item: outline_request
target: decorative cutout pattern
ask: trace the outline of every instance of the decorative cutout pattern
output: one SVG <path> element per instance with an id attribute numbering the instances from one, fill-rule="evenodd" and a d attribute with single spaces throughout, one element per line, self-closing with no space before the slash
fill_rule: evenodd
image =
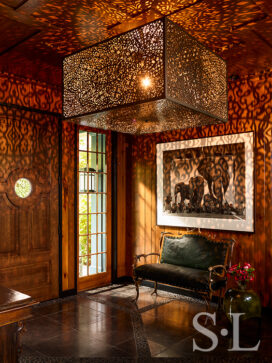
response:
<path id="1" fill-rule="evenodd" d="M 227 84 L 226 63 L 220 58 L 202 45 L 196 40 L 183 31 L 181 27 L 171 21 L 166 21 L 167 30 L 166 55 L 166 71 L 167 77 L 166 96 L 182 102 L 182 104 L 191 106 L 196 109 L 213 115 L 221 119 L 227 120 Z"/>
<path id="2" fill-rule="evenodd" d="M 163 79 L 163 21 L 157 21 L 105 42 L 68 57 L 64 61 L 64 113 L 65 117 L 75 116 L 86 113 L 91 113 L 118 106 L 155 98 L 162 97 L 164 88 Z M 151 79 L 153 86 L 148 92 L 140 86 L 141 80 L 147 74 Z"/>
<path id="3" fill-rule="evenodd" d="M 227 121 L 227 101 L 226 66 L 224 61 L 194 40 L 178 26 L 167 19 L 164 21 L 158 20 L 68 57 L 64 61 L 64 117 L 70 117 L 87 115 L 78 120 L 80 124 L 123 132 L 134 133 L 146 133 L 204 125 L 220 121 Z M 150 83 L 150 87 L 142 87 L 142 81 L 148 77 Z M 116 106 L 128 106 L 122 108 Z"/>
<path id="4" fill-rule="evenodd" d="M 115 109 L 97 114 L 93 114 L 74 119 L 77 123 L 87 126 L 113 130 L 119 132 L 137 134 L 150 133 L 176 129 L 182 129 L 190 127 L 196 127 L 213 123 L 216 121 L 211 117 L 207 116 L 206 114 L 197 112 L 172 101 L 164 99 Z"/>

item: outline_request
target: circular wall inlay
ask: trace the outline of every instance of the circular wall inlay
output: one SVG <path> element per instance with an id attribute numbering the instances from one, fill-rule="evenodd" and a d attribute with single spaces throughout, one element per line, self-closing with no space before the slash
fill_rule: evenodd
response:
<path id="1" fill-rule="evenodd" d="M 14 187 L 16 195 L 21 198 L 27 198 L 31 193 L 32 189 L 32 185 L 30 181 L 28 179 L 24 178 L 21 178 L 17 180 Z"/>

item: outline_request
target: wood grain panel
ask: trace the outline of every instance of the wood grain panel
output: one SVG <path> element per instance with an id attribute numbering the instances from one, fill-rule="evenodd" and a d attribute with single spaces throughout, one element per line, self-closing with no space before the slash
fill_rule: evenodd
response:
<path id="1" fill-rule="evenodd" d="M 76 125 L 71 123 L 63 122 L 62 125 L 62 291 L 73 289 L 75 288 L 75 263 L 76 259 L 75 240 L 75 185 L 75 147 Z"/>
<path id="2" fill-rule="evenodd" d="M 272 252 L 271 243 L 271 194 L 272 190 L 271 145 L 271 134 L 272 117 L 271 113 L 272 99 L 272 75 L 266 74 L 259 77 L 243 79 L 229 84 L 229 122 L 225 124 L 182 130 L 177 130 L 161 133 L 133 137 L 132 151 L 130 157 L 132 165 L 132 172 L 130 176 L 133 188 L 131 193 L 132 217 L 134 234 L 130 236 L 130 242 L 134 253 L 153 252 L 158 251 L 159 245 L 160 233 L 166 230 L 175 233 L 183 230 L 177 227 L 166 227 L 156 226 L 156 190 L 155 186 L 156 174 L 156 147 L 157 143 L 213 136 L 243 132 L 254 131 L 255 150 L 254 148 L 255 161 L 255 233 L 230 232 L 207 230 L 201 230 L 201 233 L 210 234 L 217 239 L 230 237 L 235 239 L 237 243 L 233 262 L 251 262 L 256 269 L 256 280 L 252 286 L 261 295 L 263 306 L 272 306 L 272 281 L 271 274 L 272 270 L 271 263 Z M 131 263 L 132 255 L 126 264 Z"/>
<path id="3" fill-rule="evenodd" d="M 52 267 L 50 262 L 43 262 L 43 263 L 12 267 L 0 269 L 0 275 L 1 285 L 5 286 L 9 285 L 11 289 L 21 290 L 24 285 L 24 292 L 33 291 L 33 278 L 40 288 L 47 286 L 51 284 L 51 275 Z"/>
<path id="4" fill-rule="evenodd" d="M 15 208 L 8 208 L 3 196 L 0 196 L 0 232 L 1 230 L 0 237 L 0 254 L 6 254 L 10 255 L 11 254 L 15 255 L 18 254 L 18 242 L 19 238 L 18 231 L 18 220 Z"/>
<path id="5" fill-rule="evenodd" d="M 30 222 L 28 223 L 29 227 L 29 238 L 28 243 L 29 251 L 37 252 L 40 250 L 50 250 L 51 247 L 50 242 L 50 229 L 51 231 L 50 224 L 50 196 L 46 194 L 41 196 L 41 200 L 37 207 L 31 211 Z M 44 223 L 40 223 L 41 220 Z"/>

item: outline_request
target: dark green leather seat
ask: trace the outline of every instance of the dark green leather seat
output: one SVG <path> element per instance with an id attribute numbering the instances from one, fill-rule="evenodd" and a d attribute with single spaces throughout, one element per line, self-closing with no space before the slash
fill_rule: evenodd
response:
<path id="1" fill-rule="evenodd" d="M 181 237 L 173 236 L 165 236 L 163 243 L 160 264 L 166 263 L 181 266 L 194 268 L 204 270 L 208 270 L 209 266 L 224 265 L 228 246 L 224 243 L 219 242 L 217 243 L 208 239 L 205 236 L 199 235 L 186 234 Z"/>
<path id="2" fill-rule="evenodd" d="M 209 291 L 209 272 L 204 270 L 186 267 L 163 263 L 164 264 L 158 264 L 147 264 L 137 267 L 135 271 L 138 278 L 155 281 L 166 284 L 172 285 L 189 289 L 205 291 Z M 214 291 L 222 287 L 224 287 L 226 282 L 225 279 L 218 279 L 211 284 Z"/>
<path id="3" fill-rule="evenodd" d="M 160 263 L 145 264 L 134 268 L 134 274 L 135 278 L 145 279 L 194 290 L 210 291 L 209 278 L 209 267 L 219 265 L 226 265 L 226 262 L 229 244 L 222 242 L 215 242 L 210 240 L 204 236 L 192 234 L 185 234 L 182 236 L 176 236 L 166 235 L 164 238 L 161 252 Z M 211 283 L 211 289 L 218 290 L 225 286 L 227 278 L 223 278 L 214 276 Z"/>

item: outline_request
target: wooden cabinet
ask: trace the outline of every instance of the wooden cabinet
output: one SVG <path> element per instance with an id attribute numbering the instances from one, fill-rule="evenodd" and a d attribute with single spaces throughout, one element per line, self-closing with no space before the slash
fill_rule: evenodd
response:
<path id="1" fill-rule="evenodd" d="M 13 363 L 18 361 L 19 350 L 20 346 L 19 338 L 23 325 L 23 321 L 31 316 L 31 306 L 35 304 L 35 301 L 28 295 L 23 294 L 17 291 L 9 289 L 5 287 L 0 287 L 0 363 Z"/>

